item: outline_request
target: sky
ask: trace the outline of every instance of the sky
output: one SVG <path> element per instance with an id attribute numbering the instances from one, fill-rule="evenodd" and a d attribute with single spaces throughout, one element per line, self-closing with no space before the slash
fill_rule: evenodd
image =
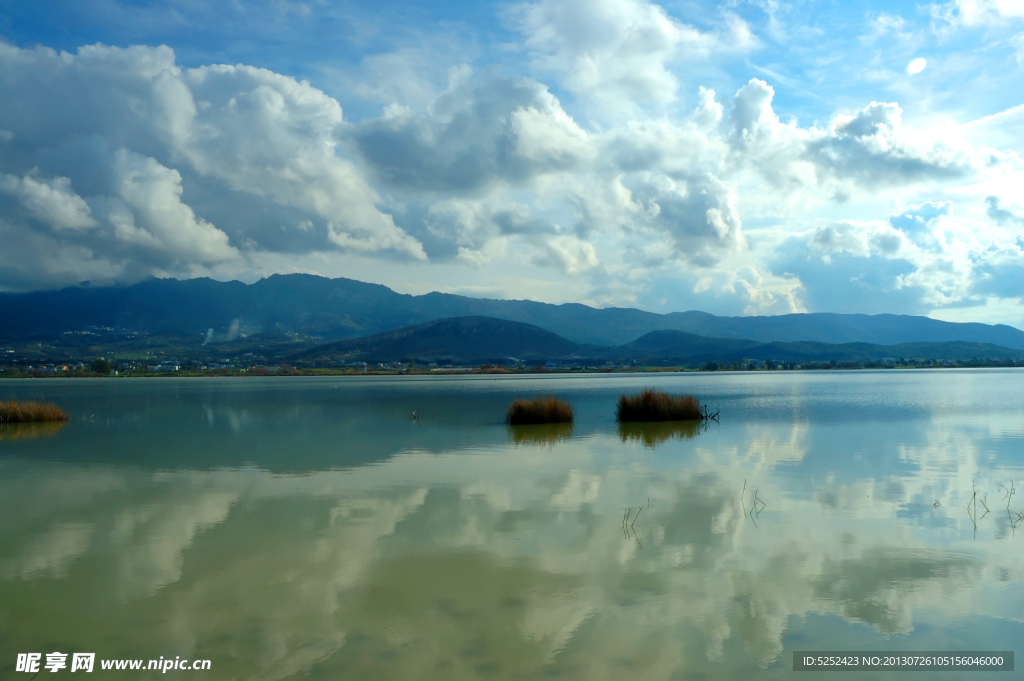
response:
<path id="1" fill-rule="evenodd" d="M 955 0 L 930 4 L 760 1 L 719 3 L 600 0 L 343 2 L 266 0 L 133 2 L 82 0 L 35 3 L 0 0 L 0 292 L 128 283 L 154 276 L 254 281 L 274 273 L 306 272 L 384 284 L 403 293 L 449 292 L 473 296 L 742 315 L 818 312 L 909 314 L 1024 326 L 1024 0 Z"/>

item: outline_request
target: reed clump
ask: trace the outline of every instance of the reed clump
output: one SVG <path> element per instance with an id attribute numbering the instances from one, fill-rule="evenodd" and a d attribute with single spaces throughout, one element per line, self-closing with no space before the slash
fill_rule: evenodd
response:
<path id="1" fill-rule="evenodd" d="M 638 394 L 621 396 L 616 409 L 616 417 L 619 422 L 644 422 L 701 420 L 712 417 L 706 406 L 702 404 L 693 395 L 671 395 L 660 390 L 646 389 Z"/>
<path id="2" fill-rule="evenodd" d="M 28 423 L 66 421 L 70 418 L 65 411 L 52 404 L 28 401 L 0 401 L 0 423 Z"/>
<path id="3" fill-rule="evenodd" d="M 555 423 L 572 423 L 574 419 L 574 410 L 570 404 L 551 395 L 529 399 L 516 399 L 509 407 L 505 416 L 505 423 L 510 426 Z"/>

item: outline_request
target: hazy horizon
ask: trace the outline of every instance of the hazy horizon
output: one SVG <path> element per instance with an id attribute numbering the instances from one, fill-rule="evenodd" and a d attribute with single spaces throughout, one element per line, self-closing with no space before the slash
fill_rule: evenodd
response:
<path id="1" fill-rule="evenodd" d="M 0 14 L 0 291 L 28 291 L 164 277 L 252 281 L 274 273 L 309 273 L 381 284 L 401 293 L 445 292 L 477 297 L 743 316 L 814 312 L 921 315 L 943 320 L 1024 326 L 1024 163 L 1024 11 L 1019 2 L 991 0 L 827 6 L 776 1 L 739 3 L 547 0 L 490 3 L 360 3 L 259 1 L 215 7 L 180 0 L 154 5 L 116 0 L 22 4 L 3 0 Z"/>

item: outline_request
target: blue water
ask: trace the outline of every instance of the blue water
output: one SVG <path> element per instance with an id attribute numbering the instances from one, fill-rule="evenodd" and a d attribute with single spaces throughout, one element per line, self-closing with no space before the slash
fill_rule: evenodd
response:
<path id="1" fill-rule="evenodd" d="M 73 419 L 61 429 L 0 428 L 0 679 L 12 675 L 18 652 L 96 652 L 97 659 L 209 658 L 211 670 L 167 672 L 211 679 L 529 679 L 547 677 L 578 679 L 789 678 L 794 650 L 1012 650 L 1024 635 L 1024 396 L 1024 371 L 1013 369 L 511 377 L 439 377 L 0 380 L 0 399 L 46 399 L 65 407 Z M 721 411 L 720 421 L 702 428 L 619 430 L 613 416 L 618 395 L 646 387 L 693 394 Z M 578 415 L 572 431 L 510 431 L 500 420 L 511 399 L 550 392 L 572 402 Z M 156 678 L 164 673 L 95 670 L 96 677 Z M 920 678 L 988 678 L 982 673 L 921 673 Z M 859 678 L 894 678 L 899 674 L 859 673 Z"/>

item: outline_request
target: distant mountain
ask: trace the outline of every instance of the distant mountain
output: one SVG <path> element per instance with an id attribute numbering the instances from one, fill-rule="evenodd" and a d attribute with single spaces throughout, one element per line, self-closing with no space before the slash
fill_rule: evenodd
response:
<path id="1" fill-rule="evenodd" d="M 677 330 L 661 330 L 648 333 L 633 341 L 614 349 L 623 358 L 676 359 L 687 361 L 723 361 L 728 358 L 741 359 L 745 357 L 752 359 L 761 359 L 752 354 L 743 355 L 744 352 L 752 352 L 763 345 L 757 341 L 742 339 L 708 337 Z"/>
<path id="2" fill-rule="evenodd" d="M 978 323 L 952 323 L 919 316 L 884 314 L 875 315 L 823 313 L 791 314 L 775 316 L 719 317 L 704 312 L 690 311 L 665 314 L 671 321 L 671 328 L 709 337 L 755 339 L 762 342 L 783 341 L 814 341 L 826 343 L 864 342 L 886 345 L 902 343 L 959 341 L 996 344 L 1005 347 L 1024 349 L 1024 331 L 1005 325 L 990 325 Z"/>
<path id="3" fill-rule="evenodd" d="M 992 344 L 1024 350 L 1024 331 L 1003 325 L 949 323 L 921 317 L 886 315 L 799 314 L 768 317 L 721 317 L 694 311 L 662 315 L 629 308 L 594 308 L 579 304 L 554 305 L 525 300 L 493 300 L 438 293 L 415 296 L 397 293 L 386 287 L 342 278 L 329 279 L 309 274 L 274 275 L 250 285 L 235 281 L 152 279 L 129 286 L 96 288 L 84 287 L 20 294 L 0 293 L 0 343 L 64 340 L 69 333 L 100 327 L 118 330 L 121 348 L 133 347 L 128 334 L 148 335 L 161 334 L 192 340 L 182 348 L 229 343 L 235 348 L 241 338 L 259 336 L 265 347 L 308 340 L 329 341 L 368 336 L 437 319 L 480 316 L 532 324 L 577 343 L 612 346 L 628 343 L 656 330 L 678 330 L 702 336 L 769 342 L 808 341 L 832 343 L 863 342 L 880 344 L 957 341 Z M 65 346 L 54 341 L 53 354 Z M 105 346 L 92 343 L 90 351 Z"/>
<path id="4" fill-rule="evenodd" d="M 598 357 L 607 355 L 609 348 L 578 344 L 536 326 L 486 317 L 472 316 L 437 320 L 359 339 L 339 341 L 294 354 L 286 359 L 293 360 L 313 359 L 326 362 L 427 360 L 477 364 L 488 362 L 508 363 L 512 359 L 528 361 Z"/>
<path id="5" fill-rule="evenodd" d="M 551 360 L 590 363 L 608 360 L 646 364 L 726 362 L 775 360 L 788 362 L 879 361 L 887 358 L 982 359 L 1024 359 L 1024 351 L 987 344 L 956 342 L 883 345 L 860 343 L 830 344 L 813 342 L 763 343 L 740 339 L 710 338 L 673 330 L 651 332 L 630 343 L 615 347 L 578 344 L 533 325 L 478 316 L 433 321 L 363 338 L 340 341 L 298 352 L 286 359 L 294 361 L 310 360 L 330 364 L 355 361 L 384 362 L 419 360 L 468 364 L 507 363 L 513 358 L 529 362 Z"/>
<path id="6" fill-rule="evenodd" d="M 849 343 L 833 344 L 808 341 L 759 343 L 745 339 L 710 338 L 684 332 L 668 330 L 653 332 L 613 350 L 614 356 L 645 361 L 677 361 L 681 363 L 734 362 L 749 359 L 794 362 L 826 362 L 875 361 L 904 358 L 926 358 L 956 360 L 985 359 L 1024 359 L 1024 351 L 992 344 L 957 341 L 891 344 Z"/>

